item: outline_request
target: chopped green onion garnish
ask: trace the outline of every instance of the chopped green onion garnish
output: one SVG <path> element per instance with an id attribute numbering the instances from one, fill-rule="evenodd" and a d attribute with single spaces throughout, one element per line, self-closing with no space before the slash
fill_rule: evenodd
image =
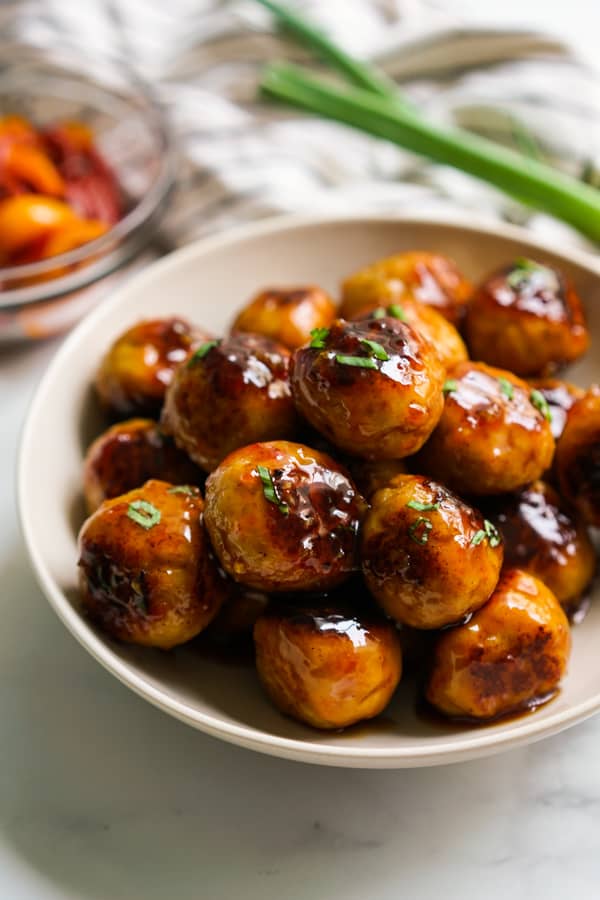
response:
<path id="1" fill-rule="evenodd" d="M 372 312 L 371 317 L 375 319 L 381 319 L 385 317 L 386 313 L 386 309 L 383 307 L 378 307 Z"/>
<path id="2" fill-rule="evenodd" d="M 530 394 L 530 401 L 532 404 L 542 415 L 548 422 L 552 423 L 552 415 L 550 407 L 544 395 L 537 389 L 533 389 Z"/>
<path id="3" fill-rule="evenodd" d="M 443 388 L 443 393 L 445 394 L 453 392 L 458 389 L 458 384 L 457 380 L 453 379 L 449 379 L 444 382 Z"/>
<path id="4" fill-rule="evenodd" d="M 431 521 L 425 517 L 419 516 L 410 526 L 408 530 L 410 538 L 416 543 L 422 545 L 427 543 L 429 539 L 429 534 L 433 528 Z"/>
<path id="5" fill-rule="evenodd" d="M 502 543 L 502 538 L 500 533 L 496 527 L 493 523 L 486 519 L 484 521 L 485 532 L 487 537 L 489 541 L 490 547 L 494 548 L 498 546 Z"/>
<path id="6" fill-rule="evenodd" d="M 487 535 L 485 530 L 478 530 L 473 536 L 470 543 L 471 546 L 477 546 L 482 543 L 482 541 L 486 539 Z"/>
<path id="7" fill-rule="evenodd" d="M 410 500 L 406 505 L 407 507 L 421 512 L 428 511 L 434 511 L 440 508 L 440 502 L 428 503 L 422 503 L 418 501 L 414 500 Z"/>
<path id="8" fill-rule="evenodd" d="M 191 486 L 187 485 L 178 485 L 168 489 L 166 493 L 175 494 L 184 494 L 188 495 L 193 496 L 195 492 Z"/>
<path id="9" fill-rule="evenodd" d="M 365 347 L 371 351 L 372 356 L 381 361 L 385 361 L 389 360 L 389 356 L 380 343 L 366 339 L 361 339 L 360 343 Z"/>
<path id="10" fill-rule="evenodd" d="M 387 312 L 390 317 L 396 318 L 403 322 L 407 322 L 408 320 L 405 312 L 403 308 L 398 304 L 392 304 L 387 307 Z"/>
<path id="11" fill-rule="evenodd" d="M 313 329 L 310 333 L 312 339 L 309 346 L 314 349 L 323 349 L 325 346 L 325 342 L 329 334 L 329 328 L 322 327 Z"/>
<path id="12" fill-rule="evenodd" d="M 264 495 L 267 501 L 276 505 L 282 514 L 286 515 L 289 513 L 289 509 L 288 505 L 282 502 L 278 496 L 276 490 L 271 473 L 268 468 L 258 464 L 257 471 L 262 482 Z"/>
<path id="13" fill-rule="evenodd" d="M 514 396 L 514 385 L 507 379 L 501 376 L 498 380 L 500 387 L 501 392 L 510 400 L 512 400 Z"/>
<path id="14" fill-rule="evenodd" d="M 335 359 L 338 364 L 354 367 L 370 369 L 377 369 L 377 364 L 372 357 L 366 357 L 348 356 L 340 354 L 337 354 Z"/>
<path id="15" fill-rule="evenodd" d="M 191 356 L 189 360 L 187 365 L 190 366 L 194 365 L 196 362 L 204 358 L 212 348 L 216 347 L 220 342 L 219 340 L 214 340 L 203 343 L 200 347 L 199 346 L 196 350 Z"/>
<path id="16" fill-rule="evenodd" d="M 127 516 L 139 525 L 147 530 L 153 527 L 161 521 L 161 512 L 152 504 L 143 500 L 137 500 L 131 502 L 128 507 Z"/>

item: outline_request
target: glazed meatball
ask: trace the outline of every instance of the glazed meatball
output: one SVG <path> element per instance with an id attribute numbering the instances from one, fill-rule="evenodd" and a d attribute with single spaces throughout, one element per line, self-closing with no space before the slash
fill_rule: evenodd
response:
<path id="1" fill-rule="evenodd" d="M 505 495 L 489 505 L 487 512 L 498 527 L 504 539 L 505 551 L 505 566 L 519 568 L 536 576 L 551 590 L 564 608 L 569 612 L 575 612 L 579 602 L 594 576 L 596 565 L 595 552 L 584 524 L 565 507 L 555 489 L 542 481 L 538 481 L 516 494 Z"/>
<path id="2" fill-rule="evenodd" d="M 161 409 L 166 390 L 173 378 L 174 371 L 194 347 L 208 339 L 207 335 L 181 318 L 145 320 L 130 328 L 113 343 L 101 361 L 95 383 L 97 393 L 103 407 L 116 418 L 125 418 L 133 416 L 157 416 Z"/>
<path id="3" fill-rule="evenodd" d="M 84 463 L 84 493 L 88 512 L 92 513 L 106 499 L 116 497 L 144 484 L 147 480 L 156 479 L 176 484 L 201 485 L 204 480 L 203 474 L 175 444 L 170 438 L 163 434 L 157 423 L 148 419 L 132 419 L 116 424 L 108 429 L 93 442 L 87 451 Z"/>
<path id="4" fill-rule="evenodd" d="M 440 423 L 417 460 L 421 469 L 460 493 L 478 495 L 495 494 L 514 491 L 539 478 L 552 462 L 554 445 L 550 421 L 551 415 L 544 397 L 511 373 L 479 363 L 465 362 L 454 369 L 444 387 L 445 404 Z"/>
<path id="5" fill-rule="evenodd" d="M 551 417 L 551 425 L 553 436 L 557 442 L 565 427 L 569 411 L 576 401 L 584 395 L 584 390 L 573 384 L 555 379 L 545 378 L 547 379 L 534 379 L 529 381 L 531 388 L 538 391 L 545 400 L 548 405 Z"/>
<path id="6" fill-rule="evenodd" d="M 201 635 L 204 642 L 216 648 L 225 649 L 240 649 L 248 643 L 251 647 L 253 629 L 254 625 L 260 616 L 266 611 L 270 598 L 262 592 L 246 589 L 225 575 L 227 593 L 224 601 L 216 617 Z"/>
<path id="7" fill-rule="evenodd" d="M 369 589 L 386 614 L 401 624 L 423 629 L 439 628 L 457 622 L 483 605 L 496 588 L 503 560 L 502 541 L 496 529 L 477 512 L 441 485 L 417 475 L 399 475 L 374 495 L 363 526 L 361 550 L 363 573 Z"/>
<path id="8" fill-rule="evenodd" d="M 307 287 L 275 288 L 266 289 L 253 298 L 239 313 L 232 327 L 232 331 L 251 332 L 264 335 L 282 344 L 292 350 L 308 342 L 314 329 L 330 326 L 335 317 L 336 311 L 334 302 L 328 294 L 316 285 Z"/>
<path id="9" fill-rule="evenodd" d="M 268 613 L 257 621 L 254 630 L 257 671 L 264 689 L 277 708 L 285 714 L 319 729 L 339 729 L 378 715 L 388 704 L 400 680 L 402 669 L 401 646 L 394 626 L 372 614 L 363 614 L 337 607 L 290 609 L 273 606 Z"/>
<path id="10" fill-rule="evenodd" d="M 447 716 L 479 720 L 490 719 L 544 702 L 554 694 L 566 670 L 571 646 L 569 626 L 565 613 L 551 591 L 535 577 L 519 570 L 509 570 L 503 575 L 490 601 L 466 623 L 443 633 L 435 648 L 433 663 L 426 689 L 427 701 Z"/>
<path id="11" fill-rule="evenodd" d="M 446 370 L 452 369 L 459 363 L 468 359 L 467 349 L 457 329 L 434 308 L 418 302 L 407 296 L 401 304 L 392 304 L 388 306 L 371 306 L 355 315 L 351 319 L 380 318 L 389 317 L 399 319 L 407 323 L 433 345 L 441 362 Z"/>
<path id="12" fill-rule="evenodd" d="M 362 495 L 368 500 L 379 490 L 387 485 L 392 479 L 398 475 L 407 473 L 406 460 L 370 460 L 355 458 L 346 458 L 345 463 L 354 481 Z"/>
<path id="13" fill-rule="evenodd" d="M 290 355 L 287 349 L 263 336 L 240 333 L 221 340 L 204 343 L 178 371 L 166 395 L 161 423 L 166 432 L 172 434 L 178 446 L 206 471 L 211 472 L 227 454 L 237 448 L 256 441 L 293 437 L 297 428 L 297 420 L 289 383 L 289 369 Z"/>
<path id="14" fill-rule="evenodd" d="M 283 441 L 274 441 L 241 448 L 228 456 L 207 480 L 205 521 L 214 548 L 225 571 L 239 582 L 254 589 L 274 592 L 325 590 L 344 580 L 355 570 L 358 528 L 365 509 L 365 502 L 343 468 L 326 455 L 300 444 Z"/>
<path id="15" fill-rule="evenodd" d="M 292 357 L 291 382 L 295 403 L 304 417 L 332 443 L 351 454 L 371 459 L 398 459 L 414 453 L 422 446 L 439 420 L 443 406 L 442 388 L 444 379 L 444 370 L 433 347 L 408 325 L 399 319 L 385 318 L 351 322 L 338 320 L 328 329 L 315 336 L 309 345 L 296 351 Z"/>
<path id="16" fill-rule="evenodd" d="M 193 638 L 205 628 L 218 612 L 224 597 L 223 585 L 209 547 L 202 524 L 203 501 L 198 488 L 174 486 L 155 480 L 124 495 L 106 501 L 84 524 L 79 535 L 81 599 L 84 609 L 101 628 L 119 640 L 168 650 Z"/>
<path id="17" fill-rule="evenodd" d="M 459 325 L 472 292 L 471 285 L 461 274 L 453 261 L 443 255 L 420 251 L 413 251 L 399 254 L 376 262 L 362 269 L 345 280 L 342 285 L 342 298 L 341 315 L 349 319 L 359 310 L 370 305 L 401 303 L 409 297 L 434 308 L 453 324 Z"/>
<path id="18" fill-rule="evenodd" d="M 576 507 L 587 524 L 600 528 L 600 386 L 593 386 L 570 410 L 564 431 L 557 444 L 555 466 L 561 494 Z"/>
<path id="19" fill-rule="evenodd" d="M 500 270 L 481 285 L 468 307 L 465 323 L 467 341 L 472 358 L 510 370 L 524 377 L 543 376 L 554 372 L 578 358 L 586 351 L 589 341 L 584 315 L 580 300 L 572 285 L 556 270 L 527 259 L 519 259 L 515 263 Z"/>

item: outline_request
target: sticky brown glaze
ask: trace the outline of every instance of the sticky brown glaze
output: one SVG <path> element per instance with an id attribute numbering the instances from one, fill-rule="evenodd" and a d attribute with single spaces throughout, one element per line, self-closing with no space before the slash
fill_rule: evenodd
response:
<path id="1" fill-rule="evenodd" d="M 158 479 L 177 485 L 201 485 L 204 481 L 204 475 L 174 443 L 170 438 L 164 435 L 157 423 L 148 419 L 132 419 L 117 424 L 109 428 L 90 445 L 84 461 L 84 493 L 88 512 L 92 513 L 106 499 L 116 497 L 142 485 L 150 479 Z"/>
<path id="2" fill-rule="evenodd" d="M 400 641 L 392 624 L 377 616 L 336 607 L 289 609 L 273 605 L 267 614 L 258 619 L 254 628 L 257 671 L 264 689 L 276 707 L 285 714 L 319 729 L 339 729 L 378 715 L 388 704 L 401 678 L 402 664 Z"/>
<path id="3" fill-rule="evenodd" d="M 562 435 L 557 444 L 555 467 L 561 493 L 579 512 L 587 524 L 600 528 L 600 386 L 594 385 L 574 405 L 569 412 L 567 422 Z"/>
<path id="4" fill-rule="evenodd" d="M 167 393 L 161 423 L 166 432 L 172 434 L 178 446 L 206 471 L 211 472 L 227 454 L 238 447 L 257 441 L 293 437 L 298 424 L 289 383 L 289 350 L 263 336 L 241 333 L 201 346 L 179 370 Z"/>
<path id="5" fill-rule="evenodd" d="M 457 329 L 434 308 L 418 302 L 411 297 L 407 295 L 401 304 L 395 304 L 384 306 L 375 304 L 361 310 L 351 319 L 355 320 L 385 317 L 398 318 L 408 324 L 423 337 L 432 344 L 445 369 L 449 370 L 468 358 L 468 353 L 465 345 Z"/>
<path id="6" fill-rule="evenodd" d="M 563 504 L 555 489 L 542 481 L 538 481 L 516 494 L 502 496 L 486 507 L 486 512 L 498 527 L 504 538 L 505 554 L 505 565 L 511 568 L 517 567 L 536 576 L 551 590 L 564 608 L 570 613 L 574 612 L 594 576 L 596 567 L 595 551 L 583 522 Z"/>
<path id="7" fill-rule="evenodd" d="M 573 287 L 558 270 L 527 260 L 518 260 L 493 275 L 480 286 L 468 307 L 465 323 L 465 331 L 470 352 L 473 358 L 510 370 L 524 377 L 549 375 L 578 358 L 587 350 L 589 339 L 581 301 Z"/>
<path id="8" fill-rule="evenodd" d="M 232 326 L 232 332 L 250 332 L 264 335 L 293 350 L 309 341 L 313 329 L 329 326 L 335 318 L 336 308 L 333 300 L 326 292 L 316 285 L 285 288 L 269 288 L 259 293 L 240 311 Z"/>
<path id="9" fill-rule="evenodd" d="M 496 588 L 503 560 L 502 542 L 498 534 L 486 524 L 482 515 L 440 484 L 418 475 L 399 475 L 374 495 L 362 529 L 361 556 L 365 580 L 373 596 L 387 615 L 402 624 L 423 629 L 435 629 L 457 622 L 481 607 Z"/>
<path id="10" fill-rule="evenodd" d="M 275 441 L 247 446 L 230 454 L 207 480 L 205 521 L 214 548 L 224 570 L 236 580 L 249 587 L 267 592 L 325 590 L 344 580 L 356 569 L 357 534 L 366 504 L 344 469 L 328 456 L 298 443 Z"/>
<path id="11" fill-rule="evenodd" d="M 498 494 L 517 490 L 540 477 L 551 464 L 554 451 L 554 441 L 548 417 L 531 403 L 531 388 L 523 381 L 509 372 L 480 363 L 466 362 L 455 368 L 446 383 L 444 410 L 438 426 L 419 455 L 417 463 L 421 469 L 460 493 L 468 495 Z"/>
<path id="12" fill-rule="evenodd" d="M 571 645 L 569 626 L 565 613 L 551 591 L 533 575 L 515 569 L 506 571 L 490 601 L 466 623 L 443 633 L 436 646 L 431 670 L 426 689 L 427 701 L 446 716 L 484 720 L 498 717 L 530 706 L 553 695 L 566 671 Z"/>
<path id="13" fill-rule="evenodd" d="M 199 489 L 189 487 L 183 492 L 164 482 L 151 480 L 142 487 L 106 502 L 83 524 L 79 537 L 81 601 L 86 611 L 99 626 L 113 637 L 126 642 L 167 649 L 186 642 L 201 632 L 216 615 L 224 598 L 223 586 L 205 534 L 202 521 L 203 503 Z M 146 526 L 131 516 L 146 517 Z"/>
<path id="14" fill-rule="evenodd" d="M 336 446 L 353 455 L 373 459 L 396 459 L 412 454 L 421 447 L 439 420 L 443 406 L 442 390 L 444 370 L 433 347 L 408 325 L 397 319 L 383 318 L 352 322 L 337 319 L 323 338 L 321 347 L 307 346 L 296 351 L 292 357 L 291 382 L 294 399 L 299 410 L 309 422 Z M 369 369 L 344 362 L 347 357 L 364 360 Z M 377 344 L 380 360 L 365 341 Z"/>
<path id="15" fill-rule="evenodd" d="M 420 251 L 410 251 L 380 260 L 362 269 L 345 280 L 342 285 L 342 296 L 341 315 L 349 319 L 362 308 L 372 305 L 400 303 L 409 297 L 435 309 L 454 325 L 460 325 L 472 290 L 470 283 L 464 278 L 453 261 L 443 255 Z"/>
<path id="16" fill-rule="evenodd" d="M 174 371 L 187 356 L 191 350 L 210 337 L 182 318 L 166 318 L 142 321 L 128 330 L 115 341 L 102 359 L 95 381 L 96 390 L 103 407 L 112 415 L 118 418 L 137 416 L 157 416 L 161 409 L 167 387 L 172 381 Z"/>
<path id="17" fill-rule="evenodd" d="M 577 386 L 568 382 L 549 378 L 532 379 L 528 382 L 532 388 L 539 390 L 548 404 L 552 418 L 551 422 L 552 432 L 556 442 L 559 438 L 565 427 L 569 411 L 576 401 L 584 395 L 585 391 Z"/>

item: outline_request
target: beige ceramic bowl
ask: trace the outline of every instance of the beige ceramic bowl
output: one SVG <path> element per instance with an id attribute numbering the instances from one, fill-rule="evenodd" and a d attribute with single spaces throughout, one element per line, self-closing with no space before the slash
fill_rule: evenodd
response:
<path id="1" fill-rule="evenodd" d="M 434 765 L 469 759 L 530 742 L 565 729 L 600 709 L 600 595 L 583 624 L 575 630 L 571 669 L 557 698 L 534 714 L 480 728 L 441 725 L 420 719 L 415 710 L 413 683 L 402 686 L 382 720 L 340 733 L 319 733 L 281 716 L 264 698 L 252 669 L 201 658 L 191 647 L 166 653 L 116 644 L 90 626 L 78 611 L 76 583 L 76 534 L 82 520 L 81 465 L 85 447 L 97 429 L 90 385 L 103 348 L 126 326 L 143 317 L 179 313 L 218 333 L 227 326 L 237 308 L 259 287 L 270 284 L 317 283 L 334 292 L 343 276 L 376 258 L 407 249 L 420 248 L 449 254 L 474 281 L 515 256 L 529 255 L 558 265 L 572 277 L 587 303 L 595 349 L 569 375 L 583 385 L 600 378 L 600 266 L 581 253 L 561 254 L 514 228 L 465 225 L 458 220 L 393 219 L 273 220 L 197 243 L 160 261 L 122 287 L 74 331 L 57 355 L 38 388 L 24 432 L 20 456 L 19 499 L 24 534 L 41 587 L 64 624 L 100 663 L 131 689 L 171 715 L 211 735 L 262 752 L 308 762 L 342 766 L 389 768 Z"/>

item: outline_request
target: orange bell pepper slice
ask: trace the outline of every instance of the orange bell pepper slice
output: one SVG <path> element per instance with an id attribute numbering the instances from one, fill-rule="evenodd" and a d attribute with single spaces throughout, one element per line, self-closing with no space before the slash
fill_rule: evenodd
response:
<path id="1" fill-rule="evenodd" d="M 38 241 L 77 219 L 76 215 L 67 204 L 57 199 L 31 194 L 21 194 L 16 196 L 8 197 L 0 201 L 0 256 L 5 262 L 28 245 Z"/>
<path id="2" fill-rule="evenodd" d="M 0 173 L 5 173 L 10 177 L 24 182 L 32 189 L 42 194 L 59 197 L 63 197 L 65 192 L 65 182 L 54 164 L 44 152 L 36 147 L 14 141 L 5 147 L 0 147 Z"/>

